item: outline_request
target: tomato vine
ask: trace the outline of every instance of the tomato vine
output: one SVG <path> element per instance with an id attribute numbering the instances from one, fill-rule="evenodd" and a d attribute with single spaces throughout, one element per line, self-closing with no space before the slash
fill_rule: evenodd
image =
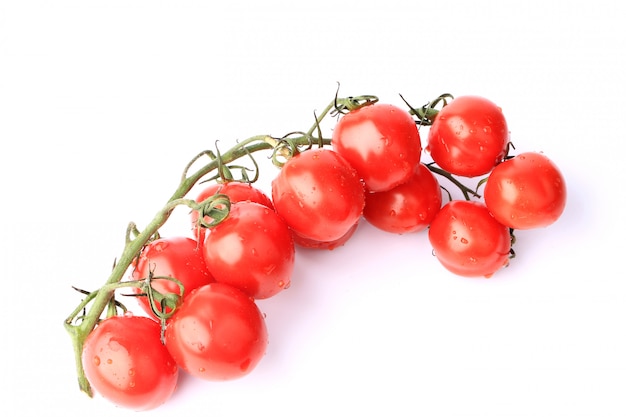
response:
<path id="1" fill-rule="evenodd" d="M 165 205 L 157 213 L 141 232 L 133 222 L 129 223 L 126 233 L 126 243 L 120 256 L 116 259 L 109 277 L 101 288 L 88 294 L 64 321 L 64 326 L 72 341 L 75 357 L 79 388 L 89 396 L 93 396 L 93 390 L 85 375 L 81 357 L 86 338 L 91 333 L 114 298 L 116 289 L 138 285 L 134 283 L 121 283 L 123 277 L 146 245 L 158 237 L 160 228 L 165 224 L 176 207 L 183 205 L 199 211 L 205 216 L 209 216 L 218 223 L 228 215 L 227 197 L 220 200 L 210 199 L 201 203 L 185 198 L 192 188 L 210 173 L 217 170 L 224 172 L 223 167 L 239 159 L 250 156 L 255 152 L 272 150 L 272 161 L 280 165 L 280 158 L 287 158 L 315 144 L 322 146 L 330 145 L 330 139 L 322 137 L 320 133 L 320 123 L 325 117 L 351 111 L 360 107 L 374 103 L 378 100 L 375 96 L 361 96 L 340 98 L 336 95 L 319 116 L 315 115 L 315 122 L 308 131 L 295 133 L 279 138 L 269 135 L 256 135 L 239 142 L 224 152 L 203 151 L 191 159 L 184 169 L 180 183 Z M 209 158 L 208 162 L 193 172 L 192 167 L 197 165 L 203 158 Z"/>
<path id="2" fill-rule="evenodd" d="M 367 95 L 340 98 L 337 94 L 319 115 L 314 113 L 314 122 L 308 130 L 291 132 L 281 137 L 263 134 L 250 137 L 223 151 L 218 147 L 198 153 L 184 166 L 179 184 L 165 204 L 142 230 L 132 221 L 127 226 L 124 247 L 104 284 L 92 292 L 77 289 L 84 297 L 64 321 L 64 326 L 72 341 L 79 389 L 93 397 L 93 388 L 87 377 L 83 356 L 88 338 L 104 320 L 128 311 L 116 298 L 116 290 L 132 287 L 136 296 L 147 297 L 149 309 L 160 322 L 162 346 L 171 340 L 176 363 L 194 364 L 191 373 L 229 378 L 248 373 L 264 352 L 267 336 L 262 317 L 254 303 L 254 299 L 269 297 L 288 286 L 295 243 L 305 247 L 331 249 L 343 244 L 354 232 L 361 216 L 383 230 L 396 233 L 427 228 L 433 252 L 444 267 L 456 274 L 466 276 L 491 276 L 513 258 L 514 229 L 544 227 L 557 220 L 565 204 L 565 182 L 556 166 L 542 154 L 525 153 L 516 158 L 508 154 L 512 146 L 502 110 L 483 97 L 467 96 L 457 99 L 448 93 L 418 108 L 414 108 L 401 96 L 409 111 L 387 104 L 378 104 L 377 96 Z M 241 354 L 236 365 L 199 355 L 190 359 L 182 337 L 167 336 L 168 323 L 177 322 L 176 311 L 193 316 L 201 302 L 185 303 L 186 289 L 181 280 L 146 266 L 146 255 L 154 244 L 161 243 L 160 230 L 179 206 L 189 207 L 198 238 L 194 248 L 202 251 L 203 265 L 210 258 L 214 270 L 207 274 L 211 279 L 199 296 L 238 312 L 243 305 L 255 324 L 247 328 L 249 338 L 228 335 L 239 344 Z M 225 185 L 231 182 L 252 184 L 259 179 L 259 168 L 253 153 L 271 151 L 271 161 L 282 170 L 272 183 L 272 204 L 232 200 Z M 256 263 L 263 279 L 272 273 L 274 281 L 251 280 L 246 261 L 237 265 L 230 252 L 244 241 L 256 241 L 249 251 L 255 255 L 280 240 L 274 252 L 288 253 L 286 258 Z M 187 197 L 195 185 L 208 181 L 217 182 L 210 193 L 194 199 Z M 464 200 L 453 200 L 451 193 L 436 181 L 433 174 L 446 179 L 462 193 Z M 331 138 L 324 137 L 320 123 L 329 116 L 339 118 Z M 152 285 L 159 280 L 173 281 L 178 287 L 178 293 L 161 292 Z M 429 126 L 428 146 L 423 149 L 419 128 Z M 230 232 L 239 221 L 248 225 L 249 234 Z M 473 189 L 460 179 L 485 176 Z M 433 162 L 421 162 L 422 149 L 432 154 Z M 263 224 L 264 240 L 252 235 Z M 442 206 L 441 189 L 447 192 L 450 201 Z M 235 162 L 249 157 L 253 168 Z M 130 268 L 134 268 L 132 280 L 122 280 Z M 232 268 L 242 270 L 248 277 L 236 277 Z M 173 332 L 182 331 L 183 326 L 172 324 Z M 478 190 L 484 183 L 485 203 Z M 200 233 L 200 229 L 212 229 L 211 234 Z M 205 317 L 207 326 L 212 327 L 213 321 Z M 144 269 L 135 276 L 141 261 Z M 514 182 L 516 189 L 505 195 Z M 232 299 L 224 304 L 226 292 Z M 219 372 L 228 367 L 227 377 Z M 176 384 L 174 375 L 167 384 Z M 225 263 L 232 267 L 224 273 Z M 231 244 L 228 248 L 216 242 Z M 293 178 L 306 178 L 298 183 Z"/>

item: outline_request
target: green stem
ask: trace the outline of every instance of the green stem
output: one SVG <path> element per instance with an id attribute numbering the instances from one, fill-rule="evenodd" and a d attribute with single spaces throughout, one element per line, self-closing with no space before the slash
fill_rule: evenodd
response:
<path id="1" fill-rule="evenodd" d="M 431 162 L 430 164 L 426 164 L 427 168 L 434 173 L 444 177 L 454 184 L 454 185 L 458 187 L 463 194 L 466 200 L 470 200 L 470 195 L 478 198 L 482 197 L 477 192 L 468 187 L 463 184 L 450 173 L 440 168 L 435 166 Z"/>
<path id="2" fill-rule="evenodd" d="M 148 242 L 157 235 L 160 228 L 166 223 L 175 207 L 179 205 L 189 203 L 184 198 L 196 183 L 209 173 L 215 170 L 222 164 L 227 164 L 240 158 L 262 150 L 275 149 L 281 141 L 269 135 L 256 135 L 236 144 L 218 158 L 214 158 L 189 176 L 188 173 L 191 163 L 185 168 L 183 177 L 178 187 L 162 209 L 158 211 L 151 222 L 140 233 L 133 224 L 133 237 L 127 232 L 126 244 L 121 255 L 115 264 L 103 287 L 86 297 L 64 322 L 65 329 L 70 336 L 74 349 L 79 388 L 89 396 L 93 395 L 92 389 L 85 375 L 82 360 L 82 353 L 84 344 L 87 337 L 97 324 L 109 303 L 113 299 L 115 291 L 126 272 Z M 291 140 L 298 145 L 308 145 L 310 141 L 310 135 L 319 125 L 320 120 L 325 117 L 338 101 L 333 100 L 311 128 L 308 134 Z M 77 317 L 89 304 L 89 308 L 77 324 Z M 325 145 L 330 144 L 330 140 L 320 138 L 320 142 Z M 206 152 L 206 156 L 214 155 L 210 152 Z M 192 162 L 196 162 L 197 156 Z"/>

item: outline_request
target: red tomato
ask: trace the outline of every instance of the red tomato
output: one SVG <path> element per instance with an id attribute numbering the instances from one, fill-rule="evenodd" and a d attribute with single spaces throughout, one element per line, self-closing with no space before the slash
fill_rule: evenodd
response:
<path id="1" fill-rule="evenodd" d="M 543 154 L 534 152 L 523 153 L 496 166 L 488 178 L 484 191 L 485 203 L 494 217 L 500 222 L 513 229 L 528 229 L 545 227 L 555 222 L 561 215 L 564 210 L 566 202 L 566 186 L 564 178 L 557 166 Z"/>
<path id="2" fill-rule="evenodd" d="M 218 283 L 213 283 L 195 290 L 177 310 L 167 325 L 165 333 L 166 347 L 179 365 L 190 374 L 207 380 L 229 380 L 241 377 L 251 372 L 265 354 L 268 341 L 268 335 L 263 315 L 251 298 L 241 291 L 229 285 Z"/>
<path id="3" fill-rule="evenodd" d="M 436 257 L 445 268 L 458 275 L 471 277 L 480 276 L 490 277 L 497 271 L 508 263 L 511 246 L 511 240 L 509 228 L 496 221 L 484 204 L 476 201 L 455 200 L 448 203 L 442 207 L 431 223 L 428 235 Z"/>
<path id="4" fill-rule="evenodd" d="M 418 164 L 413 174 L 408 181 L 387 191 L 366 194 L 366 202 L 363 214 L 366 220 L 376 227 L 387 232 L 400 234 L 419 231 L 427 227 L 441 207 L 442 199 L 440 186 L 438 181 L 429 169 L 423 164 Z"/>
<path id="5" fill-rule="evenodd" d="M 138 280 L 147 278 L 150 274 L 154 277 L 171 277 L 181 282 L 185 291 L 185 295 L 189 293 L 194 289 L 214 281 L 213 277 L 206 266 L 203 254 L 196 240 L 186 237 L 169 237 L 155 240 L 148 244 L 143 250 L 131 274 L 131 279 Z M 154 279 L 151 286 L 161 294 L 169 293 L 180 294 L 180 288 L 176 282 L 164 279 Z M 148 297 L 137 297 L 141 307 L 152 316 L 156 318 L 150 306 Z M 139 293 L 139 289 L 134 290 Z M 160 312 L 162 309 L 157 307 Z"/>
<path id="6" fill-rule="evenodd" d="M 509 140 L 509 133 L 507 123 L 501 109 L 492 102 L 484 98 L 475 96 L 463 96 L 455 99 L 448 104 L 438 113 L 429 130 L 428 143 L 426 150 L 440 167 L 452 174 L 469 177 L 473 177 L 489 173 L 505 156 Z"/>
<path id="7" fill-rule="evenodd" d="M 244 183 L 236 181 L 221 183 L 212 183 L 197 194 L 196 202 L 201 202 L 218 193 L 227 195 L 232 203 L 247 201 L 255 202 L 273 209 L 273 205 L 271 200 L 264 192 L 248 183 Z M 198 225 L 198 220 L 199 214 L 197 210 L 192 210 L 190 215 L 192 228 L 195 236 L 201 244 L 203 243 L 207 229 Z M 204 219 L 208 222 L 208 218 Z"/>
<path id="8" fill-rule="evenodd" d="M 336 248 L 344 245 L 352 236 L 355 232 L 358 226 L 358 221 L 353 227 L 349 229 L 347 233 L 343 236 L 336 240 L 330 241 L 318 241 L 306 238 L 300 236 L 294 232 L 293 234 L 294 240 L 297 245 L 305 248 L 314 249 L 332 250 Z"/>
<path id="9" fill-rule="evenodd" d="M 357 171 L 369 191 L 375 192 L 388 190 L 408 180 L 421 157 L 421 142 L 418 130 L 415 122 L 408 112 L 391 104 L 376 104 L 364 106 L 345 115 L 338 121 L 332 135 L 332 141 L 333 149 L 344 157 Z"/>
<path id="10" fill-rule="evenodd" d="M 151 318 L 127 315 L 108 318 L 100 322 L 88 336 L 85 342 L 82 354 L 82 359 L 86 377 L 96 392 L 117 405 L 137 410 L 145 410 L 152 409 L 164 403 L 172 394 L 176 386 L 178 378 L 178 366 L 166 348 L 161 342 L 161 326 Z"/>
<path id="11" fill-rule="evenodd" d="M 276 211 L 284 218 L 290 228 L 302 238 L 320 242 L 331 242 L 342 238 L 360 219 L 364 205 L 364 188 L 356 172 L 342 156 L 332 150 L 321 148 L 306 151 L 298 154 L 285 163 L 279 174 L 272 182 L 272 197 Z"/>
<path id="12" fill-rule="evenodd" d="M 216 281 L 232 285 L 247 293 L 251 297 L 258 299 L 268 298 L 289 287 L 295 259 L 295 247 L 291 232 L 284 220 L 273 210 L 257 203 L 249 202 L 240 202 L 232 205 L 229 215 L 223 222 L 212 228 L 211 233 L 207 234 L 203 250 L 207 265 Z"/>

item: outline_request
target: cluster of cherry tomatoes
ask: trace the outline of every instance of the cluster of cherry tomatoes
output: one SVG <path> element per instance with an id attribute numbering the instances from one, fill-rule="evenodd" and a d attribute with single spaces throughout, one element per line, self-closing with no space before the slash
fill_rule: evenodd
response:
<path id="1" fill-rule="evenodd" d="M 151 409 L 165 402 L 175 390 L 179 369 L 202 379 L 227 380 L 241 377 L 252 371 L 265 354 L 268 338 L 264 317 L 254 301 L 272 297 L 289 287 L 298 246 L 331 250 L 348 242 L 362 218 L 383 231 L 401 234 L 426 230 L 436 257 L 446 269 L 460 276 L 490 276 L 509 263 L 512 253 L 513 230 L 546 227 L 558 219 L 565 207 L 566 191 L 564 178 L 553 162 L 541 153 L 527 152 L 511 157 L 508 126 L 500 108 L 490 101 L 477 96 L 463 96 L 449 101 L 432 120 L 426 146 L 422 146 L 419 126 L 423 121 L 396 105 L 373 102 L 341 115 L 333 129 L 331 147 L 316 147 L 296 153 L 286 161 L 271 184 L 271 195 L 250 184 L 236 181 L 213 181 L 196 196 L 198 202 L 226 196 L 215 204 L 229 206 L 228 215 L 218 222 L 196 209 L 190 214 L 194 237 L 182 236 L 155 239 L 146 245 L 133 264 L 130 280 L 149 281 L 151 293 L 138 299 L 147 314 L 115 316 L 102 320 L 88 337 L 82 355 L 86 376 L 98 393 L 118 404 L 135 409 Z M 449 177 L 482 178 L 483 198 L 447 199 L 436 174 L 443 172 Z M 431 155 L 431 164 L 421 160 L 424 153 Z M 172 293 L 174 303 L 166 302 Z"/>

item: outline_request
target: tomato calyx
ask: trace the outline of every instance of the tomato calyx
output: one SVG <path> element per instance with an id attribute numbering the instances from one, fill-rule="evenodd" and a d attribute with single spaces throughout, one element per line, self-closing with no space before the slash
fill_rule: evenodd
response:
<path id="1" fill-rule="evenodd" d="M 97 296 L 99 292 L 115 291 L 122 288 L 138 288 L 140 292 L 129 294 L 122 294 L 127 297 L 148 297 L 150 309 L 163 325 L 173 315 L 175 311 L 182 303 L 184 292 L 184 287 L 180 281 L 175 278 L 168 276 L 155 276 L 150 272 L 148 276 L 144 279 L 139 280 L 123 281 L 106 285 L 99 289 L 91 292 L 72 286 L 74 290 L 86 296 L 81 302 L 79 309 L 75 310 L 74 314 L 66 320 L 66 324 L 83 321 L 86 308 Z M 109 300 L 107 304 L 105 318 L 109 318 L 115 316 L 129 313 L 128 308 L 113 295 Z M 173 282 L 178 285 L 180 292 L 179 294 L 167 292 L 163 293 L 154 288 L 153 282 L 157 280 L 165 280 Z M 99 322 L 103 319 L 99 316 L 97 322 Z"/>
<path id="2" fill-rule="evenodd" d="M 401 95 L 399 96 L 409 108 L 409 113 L 413 116 L 417 116 L 416 124 L 419 126 L 430 126 L 433 122 L 440 110 L 436 108 L 441 104 L 442 108 L 446 106 L 449 100 L 454 100 L 454 95 L 447 93 L 443 93 L 435 99 L 418 108 L 415 108 L 409 104 L 407 100 Z"/>
<path id="3" fill-rule="evenodd" d="M 191 207 L 198 211 L 197 227 L 209 228 L 214 227 L 219 224 L 227 218 L 229 214 L 231 206 L 230 198 L 226 195 L 219 192 L 198 203 L 196 203 L 198 207 Z"/>
<path id="4" fill-rule="evenodd" d="M 358 109 L 362 107 L 374 104 L 379 101 L 378 97 L 371 95 L 360 95 L 362 96 L 348 97 L 340 100 L 335 96 L 334 108 L 331 115 L 335 116 L 341 114 L 346 114 L 350 112 Z"/>

